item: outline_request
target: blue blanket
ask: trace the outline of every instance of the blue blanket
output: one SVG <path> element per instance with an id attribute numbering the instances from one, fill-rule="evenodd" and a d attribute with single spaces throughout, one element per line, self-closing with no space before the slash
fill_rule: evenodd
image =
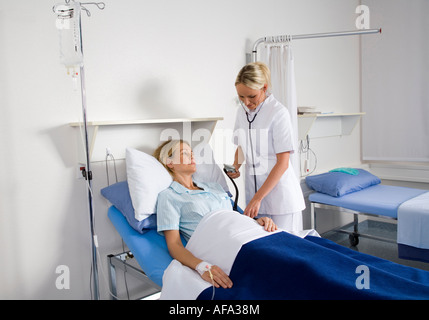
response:
<path id="1" fill-rule="evenodd" d="M 230 289 L 217 288 L 214 298 L 218 300 L 247 299 L 263 300 L 300 299 L 429 299 L 429 272 L 404 266 L 346 248 L 326 239 L 309 236 L 303 239 L 285 232 L 281 232 L 244 244 L 238 254 L 231 270 L 230 277 L 235 285 Z M 212 299 L 212 286 L 200 293 L 198 299 Z"/>

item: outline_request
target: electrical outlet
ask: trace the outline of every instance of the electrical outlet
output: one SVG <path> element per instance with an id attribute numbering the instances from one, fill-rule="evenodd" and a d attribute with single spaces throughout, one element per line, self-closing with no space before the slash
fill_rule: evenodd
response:
<path id="1" fill-rule="evenodd" d="M 85 173 L 86 167 L 86 166 L 82 164 L 78 164 L 76 168 L 76 179 L 80 179 L 84 180 L 85 179 L 83 173 L 84 171 Z"/>

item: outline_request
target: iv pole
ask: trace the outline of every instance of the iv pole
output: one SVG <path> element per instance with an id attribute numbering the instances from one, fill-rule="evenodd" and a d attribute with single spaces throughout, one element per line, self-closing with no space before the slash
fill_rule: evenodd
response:
<path id="1" fill-rule="evenodd" d="M 88 194 L 89 214 L 91 238 L 92 260 L 93 286 L 94 286 L 93 299 L 100 300 L 99 289 L 97 250 L 98 244 L 95 232 L 93 208 L 92 185 L 92 172 L 90 168 L 90 161 L 89 144 L 87 122 L 87 109 L 86 96 L 85 75 L 83 59 L 83 43 L 82 38 L 81 15 L 80 9 L 78 10 L 79 16 L 77 17 L 79 29 L 80 49 L 82 56 L 82 63 L 80 63 L 81 100 L 82 106 L 83 122 L 85 137 L 85 144 L 86 168 L 81 171 L 88 185 Z M 56 6 L 54 6 L 53 11 L 63 18 L 72 17 L 77 12 L 71 7 L 65 11 L 56 12 Z M 77 2 L 81 9 L 85 10 L 88 16 L 91 15 L 88 9 L 87 9 L 81 5 L 91 4 L 96 5 L 101 10 L 105 9 L 105 4 L 102 2 L 97 3 L 93 2 L 87 3 L 81 3 Z M 70 0 L 65 0 L 67 6 L 70 2 Z"/>

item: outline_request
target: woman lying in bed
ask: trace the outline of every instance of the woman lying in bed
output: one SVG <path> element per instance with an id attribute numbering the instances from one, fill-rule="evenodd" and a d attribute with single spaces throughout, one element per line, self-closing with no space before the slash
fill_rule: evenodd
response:
<path id="1" fill-rule="evenodd" d="M 159 194 L 157 205 L 157 218 L 158 232 L 163 233 L 171 256 L 183 264 L 199 272 L 202 278 L 210 283 L 214 283 L 215 287 L 231 288 L 233 284 L 231 280 L 225 272 L 217 266 L 204 261 L 195 256 L 183 246 L 180 236 L 181 233 L 188 241 L 204 215 L 217 210 L 226 209 L 233 210 L 229 197 L 218 183 L 201 183 L 193 181 L 192 176 L 196 170 L 196 166 L 191 148 L 186 142 L 179 140 L 172 140 L 159 145 L 153 156 L 159 160 L 173 177 L 173 181 L 169 188 Z M 255 220 L 268 231 L 274 231 L 278 228 L 270 218 L 265 217 Z"/>

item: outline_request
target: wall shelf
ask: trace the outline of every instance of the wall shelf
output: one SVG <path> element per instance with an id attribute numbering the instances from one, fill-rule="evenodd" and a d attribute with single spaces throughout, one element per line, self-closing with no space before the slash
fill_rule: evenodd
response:
<path id="1" fill-rule="evenodd" d="M 308 134 L 312 138 L 326 137 L 335 136 L 350 135 L 353 130 L 361 118 L 366 113 L 330 113 L 328 114 L 308 114 L 298 115 L 298 139 L 303 141 Z"/>
<path id="2" fill-rule="evenodd" d="M 161 124 L 170 123 L 203 122 L 207 122 L 207 121 L 211 122 L 220 120 L 224 119 L 221 117 L 214 117 L 210 118 L 186 118 L 164 119 L 152 119 L 130 120 L 126 120 L 104 121 L 88 121 L 87 125 L 96 127 L 103 126 L 129 125 L 150 124 Z M 83 126 L 82 122 L 74 122 L 69 125 L 73 127 Z"/>
<path id="3" fill-rule="evenodd" d="M 221 117 L 209 117 L 207 118 L 189 118 L 155 119 L 122 120 L 106 121 L 87 121 L 90 156 L 90 161 L 101 161 L 105 159 L 106 153 L 106 148 L 110 148 L 116 159 L 124 158 L 126 147 L 140 148 L 149 150 L 155 148 L 163 137 L 170 136 L 174 138 L 178 135 L 191 143 L 195 142 L 198 137 L 195 137 L 195 131 L 199 129 L 206 129 L 201 135 L 207 134 L 202 138 L 209 139 L 218 121 L 224 119 Z M 83 153 L 84 148 L 80 147 L 79 162 L 84 163 L 85 156 Z M 74 122 L 68 125 L 75 128 L 83 127 L 83 122 Z M 83 139 L 79 136 L 79 145 L 81 145 Z M 99 136 L 100 131 L 104 131 L 102 137 Z"/>

